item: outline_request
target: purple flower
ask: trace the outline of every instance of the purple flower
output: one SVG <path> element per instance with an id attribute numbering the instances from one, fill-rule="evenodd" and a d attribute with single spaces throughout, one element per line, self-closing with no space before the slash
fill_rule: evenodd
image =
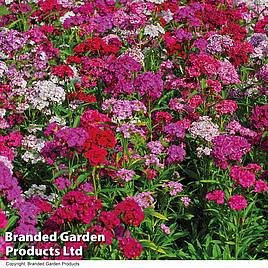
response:
<path id="1" fill-rule="evenodd" d="M 15 232 L 17 234 L 36 234 L 37 232 L 37 228 L 36 230 L 35 226 L 37 223 L 37 219 L 36 219 L 39 214 L 39 208 L 30 202 L 25 201 L 21 201 L 23 202 L 16 203 L 14 207 L 18 209 L 20 217 L 19 221 L 17 222 L 20 224 L 16 227 Z"/>
<path id="2" fill-rule="evenodd" d="M 212 54 L 221 53 L 222 53 L 227 49 L 232 46 L 233 46 L 233 41 L 230 37 L 226 36 L 224 36 L 217 34 L 211 35 L 208 39 L 207 51 Z"/>
<path id="3" fill-rule="evenodd" d="M 143 193 L 139 193 L 136 197 L 132 198 L 139 204 L 139 206 L 143 209 L 150 207 L 154 207 L 153 203 L 154 201 L 154 199 L 150 192 L 141 192 Z"/>
<path id="4" fill-rule="evenodd" d="M 160 74 L 155 74 L 149 71 L 138 75 L 134 81 L 134 86 L 137 92 L 142 96 L 147 96 L 156 99 L 160 98 L 161 95 L 163 90 L 163 81 Z"/>
<path id="5" fill-rule="evenodd" d="M 219 77 L 225 86 L 226 85 L 233 84 L 237 84 L 241 83 L 239 76 L 234 66 L 227 60 L 220 62 L 220 66 L 218 70 L 218 73 Z"/>
<path id="6" fill-rule="evenodd" d="M 268 64 L 265 64 L 260 70 L 258 73 L 258 78 L 264 81 L 264 82 L 268 82 Z"/>
<path id="7" fill-rule="evenodd" d="M 147 144 L 147 145 L 149 149 L 150 149 L 152 153 L 157 155 L 161 153 L 164 149 L 163 144 L 162 146 L 161 142 L 157 141 L 152 141 Z"/>
<path id="8" fill-rule="evenodd" d="M 168 164 L 172 164 L 183 161 L 186 155 L 186 151 L 183 149 L 183 145 L 182 144 L 178 146 L 176 145 L 171 145 L 168 149 L 167 156 L 168 154 L 167 163 Z"/>
<path id="9" fill-rule="evenodd" d="M 126 182 L 127 182 L 131 181 L 133 177 L 135 174 L 136 173 L 132 170 L 128 170 L 123 168 L 123 169 L 118 170 L 116 173 L 117 177 L 122 180 Z"/>
<path id="10" fill-rule="evenodd" d="M 187 40 L 192 40 L 193 36 L 192 33 L 188 32 L 181 28 L 177 30 L 176 30 L 174 34 L 178 41 L 178 42 L 189 41 Z"/>
<path id="11" fill-rule="evenodd" d="M 205 38 L 199 38 L 194 41 L 194 46 L 197 48 L 202 52 L 204 52 L 206 50 L 208 42 L 207 41 Z"/>
<path id="12" fill-rule="evenodd" d="M 67 188 L 72 184 L 70 180 L 66 178 L 62 177 L 58 177 L 58 178 L 54 180 L 54 183 L 58 186 L 56 187 L 60 190 L 63 190 Z"/>
<path id="13" fill-rule="evenodd" d="M 169 190 L 169 194 L 172 196 L 174 196 L 183 191 L 183 185 L 180 183 L 174 181 L 170 181 L 167 183 L 163 183 L 162 187 L 167 189 Z"/>
<path id="14" fill-rule="evenodd" d="M 174 137 L 182 139 L 185 137 L 185 128 L 177 123 L 171 123 L 169 124 L 164 127 L 164 131 L 171 136 Z"/>
<path id="15" fill-rule="evenodd" d="M 6 196 L 7 200 L 11 202 L 12 201 L 20 201 L 22 200 L 21 193 L 22 192 L 20 187 L 16 178 L 12 177 L 11 173 L 9 168 L 5 166 L 5 165 L 1 160 L 0 163 L 0 192 L 3 192 Z"/>
<path id="16" fill-rule="evenodd" d="M 58 131 L 55 135 L 55 140 L 58 140 L 62 142 L 67 143 L 68 147 L 72 148 L 77 147 L 82 147 L 84 144 L 87 138 L 87 133 L 83 128 L 79 128 L 79 127 L 77 128 L 65 128 Z"/>
<path id="17" fill-rule="evenodd" d="M 92 184 L 90 183 L 85 183 L 81 185 L 81 189 L 85 191 L 86 192 L 93 192 L 94 190 L 94 188 Z"/>

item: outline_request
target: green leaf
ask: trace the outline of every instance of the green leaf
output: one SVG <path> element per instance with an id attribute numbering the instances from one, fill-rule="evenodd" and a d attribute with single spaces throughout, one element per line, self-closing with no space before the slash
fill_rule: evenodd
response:
<path id="1" fill-rule="evenodd" d="M 7 15 L 11 14 L 11 13 L 7 8 L 6 6 L 0 6 L 0 16 Z"/>
<path id="2" fill-rule="evenodd" d="M 189 176 L 192 178 L 197 178 L 195 179 L 199 178 L 199 175 L 193 171 L 189 169 L 185 168 L 183 171 Z"/>
<path id="3" fill-rule="evenodd" d="M 80 121 L 80 115 L 79 115 L 75 118 L 73 126 L 74 128 L 78 126 Z"/>
<path id="4" fill-rule="evenodd" d="M 219 258 L 222 254 L 221 255 L 221 250 L 219 246 L 216 244 L 214 244 L 212 252 L 214 258 Z"/>
<path id="5" fill-rule="evenodd" d="M 85 173 L 83 174 L 82 174 L 77 178 L 76 183 L 78 185 L 84 182 L 86 180 L 84 179 L 88 179 L 87 178 L 90 173 Z"/>
<path id="6" fill-rule="evenodd" d="M 200 180 L 200 182 L 207 183 L 213 183 L 220 184 L 220 182 L 216 180 Z"/>
<path id="7" fill-rule="evenodd" d="M 146 240 L 142 240 L 140 241 L 141 243 L 143 248 L 149 248 L 160 253 L 166 254 L 164 253 L 166 253 L 163 249 L 159 247 L 154 243 L 152 241 Z"/>
<path id="8" fill-rule="evenodd" d="M 168 220 L 168 218 L 152 209 L 147 209 L 146 212 L 147 215 L 150 215 L 162 220 Z"/>
<path id="9" fill-rule="evenodd" d="M 8 224 L 4 230 L 5 233 L 7 230 L 9 230 L 9 228 L 13 227 L 17 221 L 19 217 L 15 215 L 14 215 L 8 220 Z"/>

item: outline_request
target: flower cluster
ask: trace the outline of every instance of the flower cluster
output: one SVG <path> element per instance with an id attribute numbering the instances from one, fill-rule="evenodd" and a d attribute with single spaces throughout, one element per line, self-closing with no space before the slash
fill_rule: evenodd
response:
<path id="1" fill-rule="evenodd" d="M 212 153 L 211 153 L 215 161 L 215 163 L 223 168 L 227 168 L 228 164 L 227 160 L 228 161 L 236 161 L 234 160 L 241 162 L 242 156 L 248 152 L 249 152 L 251 148 L 250 145 L 245 138 L 238 136 L 233 136 L 225 134 L 216 137 L 212 140 L 213 144 Z"/>
<path id="2" fill-rule="evenodd" d="M 247 188 L 251 187 L 255 185 L 257 181 L 256 182 L 256 177 L 255 173 L 259 172 L 262 168 L 257 164 L 248 164 L 248 165 L 244 167 L 238 166 L 233 166 L 230 168 L 230 172 L 229 174 L 233 180 L 243 187 L 246 188 Z"/>
<path id="3" fill-rule="evenodd" d="M 57 86 L 54 82 L 47 80 L 49 81 L 43 80 L 45 81 L 38 81 L 34 83 L 29 95 L 27 97 L 28 101 L 31 103 L 34 108 L 40 110 L 44 110 L 45 108 L 49 108 L 50 105 L 54 103 L 57 104 L 61 104 L 65 99 L 65 93 L 64 89 L 60 86 Z"/>
<path id="4" fill-rule="evenodd" d="M 121 219 L 126 225 L 131 225 L 138 226 L 142 222 L 144 218 L 144 214 L 142 211 L 142 210 L 136 201 L 131 198 L 127 198 L 129 199 L 126 199 L 115 206 L 114 211 Z"/>
<path id="5" fill-rule="evenodd" d="M 162 187 L 167 189 L 169 190 L 169 194 L 172 196 L 174 196 L 183 191 L 183 185 L 180 183 L 174 181 L 170 181 L 166 183 L 163 183 Z"/>
<path id="6" fill-rule="evenodd" d="M 236 210 L 241 210 L 247 207 L 248 205 L 248 204 L 245 198 L 241 195 L 234 195 L 233 197 L 232 195 L 228 201 L 228 205 L 229 205 L 231 209 Z"/>
<path id="7" fill-rule="evenodd" d="M 268 171 L 266 155 L 268 150 L 268 107 L 267 102 L 268 62 L 268 14 L 266 1 L 240 0 L 184 0 L 95 0 L 37 0 L 26 1 L 12 0 L 0 0 L 0 230 L 19 234 L 26 234 L 63 232 L 104 234 L 106 240 L 95 244 L 71 241 L 64 243 L 15 243 L 16 248 L 27 248 L 33 245 L 40 249 L 58 248 L 62 256 L 38 257 L 48 259 L 138 259 L 221 257 L 223 251 L 228 258 L 265 258 L 258 244 L 264 237 L 262 229 L 266 226 L 265 201 L 268 190 Z M 240 220 L 247 223 L 238 226 L 242 234 L 253 234 L 249 227 L 254 220 L 254 234 L 243 246 L 243 251 L 234 251 L 231 239 L 237 235 L 229 223 L 238 223 L 239 210 L 247 211 Z M 83 257 L 63 256 L 63 245 L 68 249 L 84 249 Z M 197 239 L 201 245 L 208 243 L 208 236 L 218 243 L 216 249 L 210 242 L 205 253 L 195 248 Z M 0 236 L 0 255 L 12 259 L 17 256 L 4 256 L 6 243 Z M 220 227 L 221 233 L 215 231 Z"/>
<path id="8" fill-rule="evenodd" d="M 192 123 L 190 128 L 189 129 L 189 130 L 191 134 L 194 138 L 199 137 L 207 141 L 210 141 L 215 137 L 219 135 L 219 127 L 216 125 L 212 123 L 212 119 L 206 116 L 202 116 L 204 117 L 200 117 L 199 120 Z"/>
<path id="9" fill-rule="evenodd" d="M 102 207 L 101 201 L 97 199 L 93 196 L 89 196 L 82 191 L 75 190 L 77 191 L 70 191 L 63 197 L 62 202 L 62 207 L 58 208 L 48 220 L 54 222 L 60 226 L 66 222 L 71 222 L 77 220 L 86 224 L 88 224 L 94 219 L 97 214 L 97 211 L 101 209 Z"/>

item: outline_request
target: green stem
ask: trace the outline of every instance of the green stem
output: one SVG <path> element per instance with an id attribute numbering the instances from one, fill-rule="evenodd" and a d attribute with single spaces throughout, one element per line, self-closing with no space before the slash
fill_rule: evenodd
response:
<path id="1" fill-rule="evenodd" d="M 96 184 L 96 167 L 93 167 L 92 175 L 93 181 L 94 193 L 97 199 L 98 196 Z"/>
<path id="2" fill-rule="evenodd" d="M 150 141 L 154 140 L 153 139 L 153 138 L 152 131 L 153 133 L 152 128 L 152 118 L 151 113 L 152 115 L 151 110 L 151 102 L 152 101 L 148 100 L 148 110 L 149 124 L 148 129 L 149 127 L 150 135 Z"/>
<path id="3" fill-rule="evenodd" d="M 236 214 L 235 219 L 236 230 L 235 237 L 235 260 L 238 260 L 239 252 L 239 217 L 240 219 L 239 214 Z"/>

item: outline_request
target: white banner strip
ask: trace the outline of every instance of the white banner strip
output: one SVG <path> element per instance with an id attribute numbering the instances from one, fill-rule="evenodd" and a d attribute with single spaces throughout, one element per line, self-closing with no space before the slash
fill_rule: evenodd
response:
<path id="1" fill-rule="evenodd" d="M 266 261 L 216 261 L 210 260 L 212 261 L 178 261 L 174 260 L 152 261 L 126 261 L 63 261 L 51 261 L 41 260 L 39 261 L 0 261 L 0 267 L 30 267 L 34 268 L 45 267 L 58 267 L 69 268 L 73 267 L 86 268 L 105 268 L 109 267 L 122 268 L 135 268 L 143 266 L 149 267 L 160 268 L 166 267 L 173 268 L 211 268 L 235 268 L 239 267 L 248 268 L 268 268 L 268 260 Z"/>

